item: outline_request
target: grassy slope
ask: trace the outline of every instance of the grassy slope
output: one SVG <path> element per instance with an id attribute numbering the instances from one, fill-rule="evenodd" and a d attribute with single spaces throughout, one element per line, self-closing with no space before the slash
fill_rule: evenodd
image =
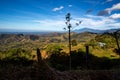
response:
<path id="1" fill-rule="evenodd" d="M 34 50 L 36 50 L 36 48 L 41 48 L 41 49 L 48 45 L 52 43 L 64 46 L 63 51 L 67 53 L 69 52 L 68 49 L 68 34 L 66 33 L 63 34 L 59 33 L 50 33 L 52 34 L 44 35 L 36 35 L 38 36 L 34 35 L 36 36 L 32 35 L 33 36 L 29 35 L 16 35 L 12 34 L 4 35 L 0 35 L 0 51 L 4 50 L 5 51 L 10 49 L 19 48 L 24 48 L 29 50 L 31 49 L 34 55 Z M 83 49 L 81 50 L 85 51 L 85 47 L 84 45 L 85 43 L 90 41 L 90 40 L 95 38 L 98 35 L 98 36 L 100 35 L 96 34 L 86 32 L 84 33 L 77 34 L 75 33 L 71 33 L 72 41 L 73 39 L 77 41 L 78 45 L 76 46 L 72 46 L 72 50 Z M 114 54 L 113 49 L 116 47 L 112 48 L 106 49 L 97 48 L 98 46 L 99 45 L 95 46 L 95 49 L 93 49 L 90 45 L 90 53 L 91 53 L 96 56 L 99 57 L 107 57 L 113 59 L 111 58 L 116 58 L 120 57 L 115 53 Z M 108 36 L 109 37 L 108 35 L 104 35 L 97 38 L 104 39 Z M 46 56 L 45 53 L 45 49 L 43 52 L 44 56 Z M 110 41 L 109 39 L 108 41 Z"/>

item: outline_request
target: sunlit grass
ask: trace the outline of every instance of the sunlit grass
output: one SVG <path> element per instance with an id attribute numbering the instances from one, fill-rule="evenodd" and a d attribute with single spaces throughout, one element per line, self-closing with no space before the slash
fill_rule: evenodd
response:
<path id="1" fill-rule="evenodd" d="M 117 54 L 113 52 L 113 49 L 94 49 L 93 51 L 92 49 L 92 54 L 98 57 L 106 57 L 110 59 L 112 59 L 119 58 L 119 54 L 118 56 Z"/>
<path id="2" fill-rule="evenodd" d="M 114 52 L 113 51 L 114 48 L 106 49 L 108 48 L 100 48 L 99 46 L 95 46 L 94 48 L 91 46 L 89 46 L 89 53 L 92 54 L 97 57 L 106 57 L 110 59 L 115 59 L 119 58 L 119 55 L 118 55 Z M 85 52 L 86 52 L 86 49 L 84 43 L 81 43 L 77 44 L 77 46 L 72 46 L 72 51 L 80 49 Z M 69 51 L 68 44 L 63 44 L 67 46 L 64 46 L 64 47 L 62 51 L 67 53 L 68 55 L 69 53 Z"/>

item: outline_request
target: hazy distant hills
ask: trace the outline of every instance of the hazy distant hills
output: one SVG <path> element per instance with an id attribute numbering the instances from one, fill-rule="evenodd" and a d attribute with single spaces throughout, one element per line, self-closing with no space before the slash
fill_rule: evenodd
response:
<path id="1" fill-rule="evenodd" d="M 84 28 L 80 29 L 74 30 L 74 32 L 81 33 L 86 32 L 99 33 L 103 33 L 108 32 L 109 33 L 114 32 L 118 30 L 120 30 L 120 28 L 116 29 L 112 29 L 104 30 L 93 29 L 87 28 Z"/>
<path id="2" fill-rule="evenodd" d="M 16 29 L 18 30 L 14 29 L 0 29 L 0 34 L 47 34 L 52 32 L 53 31 L 48 31 L 36 30 L 20 30 Z"/>
<path id="3" fill-rule="evenodd" d="M 0 33 L 3 33 L 12 34 L 10 33 L 15 34 L 22 34 L 20 33 L 25 34 L 50 34 L 55 32 L 60 33 L 64 33 L 64 31 L 50 31 L 48 30 L 49 31 L 36 30 L 38 31 L 34 30 L 20 30 L 6 29 L 0 29 Z M 101 34 L 107 32 L 109 33 L 114 32 L 118 30 L 120 30 L 120 28 L 116 29 L 100 30 L 98 29 L 85 28 L 81 28 L 83 29 L 77 29 L 71 32 L 81 33 L 86 32 L 96 33 Z M 65 31 L 65 33 L 66 33 L 66 32 Z"/>

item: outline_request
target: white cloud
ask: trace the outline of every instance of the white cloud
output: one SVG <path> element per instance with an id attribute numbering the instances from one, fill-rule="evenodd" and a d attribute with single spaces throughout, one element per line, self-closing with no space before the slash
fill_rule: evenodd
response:
<path id="1" fill-rule="evenodd" d="M 120 3 L 114 5 L 110 8 L 104 9 L 110 12 L 116 10 L 120 10 Z"/>
<path id="2" fill-rule="evenodd" d="M 116 14 L 116 13 L 112 15 L 111 14 L 110 18 L 115 19 L 120 19 L 120 14 Z"/>
<path id="3" fill-rule="evenodd" d="M 96 15 L 100 16 L 107 15 L 111 13 L 112 11 L 116 10 L 120 10 L 120 3 L 118 3 L 114 5 L 110 8 L 105 8 L 107 9 L 101 11 Z"/>
<path id="4" fill-rule="evenodd" d="M 68 7 L 72 7 L 72 5 L 68 5 Z"/>
<path id="5" fill-rule="evenodd" d="M 38 23 L 38 24 L 46 29 L 51 30 L 59 30 L 57 31 L 61 30 L 66 26 L 64 20 L 54 19 L 46 19 L 44 20 L 35 20 L 33 21 Z"/>
<path id="6" fill-rule="evenodd" d="M 64 25 L 65 24 L 64 21 L 58 20 L 47 19 L 45 20 L 34 20 L 35 22 L 39 22 L 39 23 L 51 26 L 55 26 Z"/>
<path id="7" fill-rule="evenodd" d="M 86 17 L 91 18 L 93 18 L 97 19 L 95 18 L 99 19 L 103 19 L 105 17 L 103 16 L 98 16 L 90 15 L 86 15 Z"/>
<path id="8" fill-rule="evenodd" d="M 64 7 L 65 6 L 62 6 L 54 8 L 53 9 L 52 11 L 58 11 L 63 9 Z"/>
<path id="9" fill-rule="evenodd" d="M 87 28 L 100 29 L 102 30 L 107 29 L 116 28 L 120 28 L 119 24 L 120 26 L 120 23 L 118 21 L 112 18 L 101 16 L 86 15 L 84 18 L 79 18 L 78 16 L 74 18 L 72 18 L 71 22 L 73 29 Z M 34 20 L 34 22 L 36 22 L 42 27 L 44 27 L 44 29 L 53 30 L 59 31 L 63 31 L 63 28 L 66 27 L 67 27 L 65 23 L 64 17 L 63 19 L 53 19 L 39 20 Z M 78 21 L 82 21 L 82 23 L 78 26 L 76 26 L 76 23 L 80 22 Z"/>
<path id="10" fill-rule="evenodd" d="M 82 20 L 82 22 L 77 29 L 86 27 L 87 28 L 100 29 L 102 30 L 107 29 L 115 28 L 119 28 L 120 23 L 113 19 L 108 17 L 98 16 L 88 15 L 84 18 L 77 18 L 77 20 Z"/>

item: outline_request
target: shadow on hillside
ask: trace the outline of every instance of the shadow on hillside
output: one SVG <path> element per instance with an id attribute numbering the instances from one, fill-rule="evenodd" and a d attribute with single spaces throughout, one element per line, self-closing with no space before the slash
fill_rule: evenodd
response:
<path id="1" fill-rule="evenodd" d="M 101 70 L 118 69 L 120 66 L 120 59 L 110 59 L 106 57 L 102 57 L 100 58 L 95 56 L 90 53 L 88 56 L 87 61 L 86 58 L 86 53 L 83 51 L 79 49 L 79 50 L 72 51 L 71 54 L 71 62 L 72 70 L 81 70 L 90 69 L 97 70 Z M 70 63 L 69 59 L 70 57 L 67 53 L 63 52 L 54 52 L 54 53 L 50 55 L 51 56 L 44 60 L 45 64 L 48 63 L 49 67 L 50 65 L 51 67 L 61 71 L 69 70 L 69 61 Z M 20 65 L 25 66 L 30 66 L 37 62 L 37 61 L 30 60 L 24 57 L 20 57 L 16 56 L 18 57 L 7 57 L 3 59 L 0 60 L 0 66 L 3 67 L 11 65 L 18 66 Z"/>
<path id="2" fill-rule="evenodd" d="M 28 66 L 32 65 L 34 61 L 32 60 L 30 60 L 24 57 L 11 57 L 13 58 L 9 57 L 7 57 L 1 60 L 0 61 L 0 66 L 3 67 L 16 66 Z"/>
<path id="3" fill-rule="evenodd" d="M 103 79 L 110 80 L 119 80 L 120 78 L 118 77 L 120 73 L 119 72 L 119 71 L 109 71 L 104 70 L 98 71 L 96 70 L 92 71 L 86 70 L 80 71 L 82 70 L 72 71 L 68 71 L 60 72 L 53 69 L 47 65 L 45 61 L 40 58 L 39 58 L 40 63 L 34 64 L 32 63 L 37 63 L 22 57 L 14 57 L 12 58 L 7 58 L 0 60 L 0 65 L 4 65 L 3 66 L 0 70 L 0 80 L 19 80 L 41 80 L 39 79 L 46 80 L 81 80 L 79 79 L 88 80 L 105 80 Z M 120 60 L 111 60 L 107 58 L 98 58 L 90 54 L 89 53 L 89 69 L 110 69 L 114 67 L 119 65 L 120 64 Z M 50 65 L 54 68 L 55 68 L 62 71 L 64 70 L 68 70 L 69 68 L 69 57 L 66 53 L 62 52 L 58 53 L 55 53 L 50 56 L 48 60 Z M 72 59 L 72 69 L 87 69 L 88 67 L 86 67 L 85 52 L 84 52 L 80 50 L 76 51 L 72 51 L 72 55 L 71 53 Z M 38 52 L 36 53 L 40 53 L 39 50 L 37 50 Z M 21 65 L 23 66 L 18 66 Z M 8 67 L 5 67 L 6 66 Z"/>
<path id="4" fill-rule="evenodd" d="M 91 54 L 88 55 L 88 58 L 86 62 L 86 53 L 84 51 L 80 50 L 75 50 L 77 51 L 72 51 L 71 56 L 71 61 L 72 69 L 75 70 L 82 69 L 82 70 L 86 69 L 101 70 L 118 69 L 120 66 L 120 59 L 110 59 L 106 57 L 102 57 L 100 58 L 95 56 Z M 57 53 L 52 54 L 49 58 L 48 60 L 50 65 L 54 68 L 62 71 L 67 70 L 69 70 L 69 55 L 68 55 L 64 52 L 60 52 L 59 54 Z"/>

